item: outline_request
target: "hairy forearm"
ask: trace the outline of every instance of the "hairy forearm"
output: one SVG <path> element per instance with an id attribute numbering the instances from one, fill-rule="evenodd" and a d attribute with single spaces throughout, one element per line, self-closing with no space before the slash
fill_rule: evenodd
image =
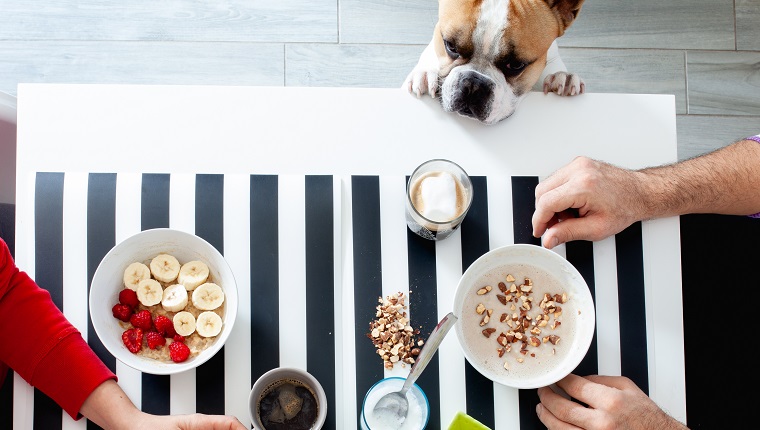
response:
<path id="1" fill-rule="evenodd" d="M 745 139 L 703 156 L 670 165 L 644 169 L 639 172 L 644 179 L 646 201 L 644 219 L 693 213 L 711 213 L 741 215 L 747 215 L 760 212 L 760 144 Z"/>

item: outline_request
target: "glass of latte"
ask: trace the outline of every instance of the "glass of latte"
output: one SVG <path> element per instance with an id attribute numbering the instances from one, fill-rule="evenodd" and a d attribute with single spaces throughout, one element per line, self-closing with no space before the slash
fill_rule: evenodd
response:
<path id="1" fill-rule="evenodd" d="M 431 240 L 441 240 L 450 236 L 459 226 L 465 217 L 473 198 L 473 188 L 470 178 L 463 168 L 451 161 L 443 159 L 434 159 L 425 162 L 417 167 L 410 177 L 407 184 L 406 215 L 407 224 L 410 230 L 422 237 Z"/>

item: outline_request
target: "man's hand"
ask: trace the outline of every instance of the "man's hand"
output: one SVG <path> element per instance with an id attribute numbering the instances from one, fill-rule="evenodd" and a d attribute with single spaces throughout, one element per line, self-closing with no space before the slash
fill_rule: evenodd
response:
<path id="1" fill-rule="evenodd" d="M 536 209 L 532 219 L 534 237 L 543 237 L 544 247 L 553 248 L 559 244 L 574 240 L 599 240 L 620 232 L 634 222 L 643 218 L 646 208 L 645 195 L 641 188 L 644 177 L 642 173 L 619 168 L 609 164 L 583 157 L 578 157 L 570 163 L 557 171 L 538 185 L 535 192 L 536 200 Z"/>
<path id="2" fill-rule="evenodd" d="M 601 376 L 595 375 L 584 377 L 571 374 L 555 384 L 572 398 L 585 403 L 588 407 L 562 396 L 549 387 L 538 388 L 540 402 L 536 409 L 540 421 L 550 430 L 576 429 L 597 430 L 611 429 L 626 430 L 643 430 L 647 429 L 680 430 L 688 428 L 668 415 L 660 408 L 628 378 L 620 376 Z"/>

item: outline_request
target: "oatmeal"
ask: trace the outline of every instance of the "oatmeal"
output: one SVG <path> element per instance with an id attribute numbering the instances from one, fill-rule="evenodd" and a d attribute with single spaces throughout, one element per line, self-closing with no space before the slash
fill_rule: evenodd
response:
<path id="1" fill-rule="evenodd" d="M 119 294 L 119 301 L 112 309 L 113 315 L 124 330 L 122 341 L 131 352 L 144 357 L 167 362 L 181 362 L 198 355 L 214 343 L 217 335 L 221 332 L 226 305 L 223 289 L 215 283 L 206 265 L 198 260 L 182 264 L 174 257 L 168 254 L 159 254 L 148 262 L 134 262 L 127 267 L 124 274 L 124 288 Z"/>

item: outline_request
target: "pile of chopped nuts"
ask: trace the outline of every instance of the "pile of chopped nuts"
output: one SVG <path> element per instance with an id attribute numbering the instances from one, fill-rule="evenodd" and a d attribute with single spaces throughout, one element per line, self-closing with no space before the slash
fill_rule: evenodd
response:
<path id="1" fill-rule="evenodd" d="M 532 295 L 533 284 L 530 278 L 525 277 L 523 285 L 516 285 L 514 276 L 510 274 L 505 278 L 509 286 L 504 282 L 499 282 L 498 287 L 501 294 L 496 293 L 498 301 L 506 308 L 500 310 L 488 309 L 480 302 L 476 307 L 475 312 L 482 317 L 480 324 L 483 336 L 489 338 L 498 331 L 496 352 L 500 358 L 511 351 L 519 341 L 519 353 L 523 356 L 535 357 L 535 352 L 529 352 L 528 347 L 539 347 L 543 344 L 557 345 L 560 340 L 559 336 L 552 334 L 547 335 L 544 331 L 553 330 L 561 325 L 562 308 L 558 304 L 565 304 L 568 299 L 567 294 L 553 294 L 545 293 L 536 308 Z M 482 296 L 489 294 L 494 289 L 490 286 L 486 286 L 475 291 L 477 295 Z M 488 326 L 490 323 L 497 324 L 501 324 L 500 328 Z M 495 310 L 499 318 L 491 318 Z M 504 368 L 509 369 L 508 362 L 504 361 Z M 524 359 L 518 356 L 517 362 L 522 363 Z M 556 352 L 553 347 L 552 353 Z"/>
<path id="2" fill-rule="evenodd" d="M 420 331 L 412 327 L 406 311 L 406 297 L 400 292 L 395 295 L 391 295 L 384 298 L 378 298 L 378 304 L 376 308 L 376 319 L 370 323 L 370 332 L 367 337 L 372 340 L 378 355 L 382 357 L 386 369 L 392 369 L 395 363 L 400 362 L 402 366 L 415 363 L 415 358 L 420 352 L 420 348 L 424 343 L 423 339 L 415 342 L 414 336 L 419 335 Z"/>

